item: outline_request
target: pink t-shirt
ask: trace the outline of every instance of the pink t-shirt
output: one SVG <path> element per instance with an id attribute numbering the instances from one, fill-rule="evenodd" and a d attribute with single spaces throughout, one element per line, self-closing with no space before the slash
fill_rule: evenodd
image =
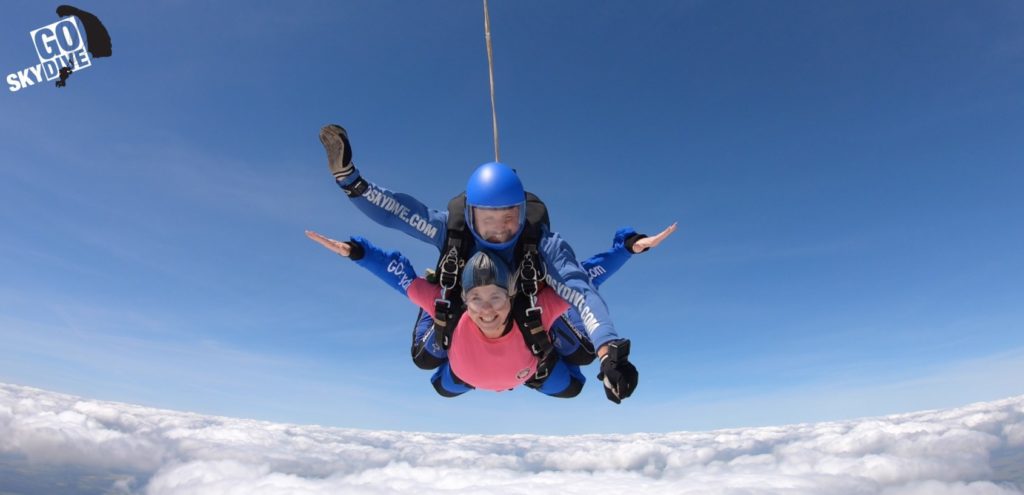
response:
<path id="1" fill-rule="evenodd" d="M 454 331 L 448 357 L 453 372 L 457 377 L 476 388 L 497 391 L 504 391 L 525 383 L 536 371 L 537 360 L 527 348 L 517 324 L 506 334 L 495 339 L 486 338 L 468 314 L 464 313 Z M 549 332 L 554 321 L 570 306 L 549 287 L 545 287 L 538 295 L 538 304 L 542 309 L 542 325 Z M 433 316 L 435 299 L 440 295 L 440 287 L 418 277 L 410 286 L 407 292 L 410 299 Z"/>

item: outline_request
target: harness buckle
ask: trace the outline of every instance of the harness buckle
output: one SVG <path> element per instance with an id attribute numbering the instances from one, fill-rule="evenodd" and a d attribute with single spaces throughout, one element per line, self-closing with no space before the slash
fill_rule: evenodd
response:
<path id="1" fill-rule="evenodd" d="M 529 248 L 521 261 L 517 276 L 518 282 L 518 287 L 524 295 L 529 297 L 531 304 L 531 308 L 536 306 L 536 296 L 539 292 L 542 278 L 537 268 L 534 258 L 534 251 Z"/>
<path id="2" fill-rule="evenodd" d="M 439 285 L 441 286 L 443 294 L 452 289 L 458 284 L 457 275 L 461 263 L 459 258 L 457 249 L 453 246 L 444 257 L 440 265 L 440 273 L 438 279 Z"/>

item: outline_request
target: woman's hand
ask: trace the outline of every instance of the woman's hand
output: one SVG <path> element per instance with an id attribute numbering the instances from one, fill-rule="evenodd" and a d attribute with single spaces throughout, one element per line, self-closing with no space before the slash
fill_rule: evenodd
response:
<path id="1" fill-rule="evenodd" d="M 658 234 L 652 237 L 645 237 L 635 242 L 632 247 L 632 251 L 634 254 L 639 253 L 657 246 L 677 229 L 677 222 L 676 222 Z"/>
<path id="2" fill-rule="evenodd" d="M 350 257 L 351 253 L 351 247 L 349 243 L 335 240 L 324 236 L 316 232 L 307 230 L 305 233 L 307 237 L 328 249 L 344 257 Z"/>

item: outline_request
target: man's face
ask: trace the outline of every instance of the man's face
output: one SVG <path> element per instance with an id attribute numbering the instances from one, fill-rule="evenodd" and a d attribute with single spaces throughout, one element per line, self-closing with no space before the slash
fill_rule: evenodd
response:
<path id="1" fill-rule="evenodd" d="M 477 234 L 486 241 L 497 244 L 508 242 L 520 231 L 520 218 L 519 205 L 506 208 L 489 208 L 473 207 L 473 215 L 474 228 Z"/>

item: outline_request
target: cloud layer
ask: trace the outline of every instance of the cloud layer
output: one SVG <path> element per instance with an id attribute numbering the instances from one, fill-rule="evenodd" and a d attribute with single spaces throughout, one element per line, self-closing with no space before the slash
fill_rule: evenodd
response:
<path id="1" fill-rule="evenodd" d="M 952 409 L 849 421 L 760 428 L 652 434 L 555 436 L 517 435 L 484 436 L 359 430 L 292 425 L 201 415 L 84 399 L 20 386 L 0 384 L 0 492 L 43 490 L 56 494 L 58 488 L 46 485 L 58 472 L 71 493 L 143 493 L 151 495 L 342 493 L 563 494 L 628 493 L 678 494 L 1003 495 L 1024 494 L 1024 396 Z"/>

